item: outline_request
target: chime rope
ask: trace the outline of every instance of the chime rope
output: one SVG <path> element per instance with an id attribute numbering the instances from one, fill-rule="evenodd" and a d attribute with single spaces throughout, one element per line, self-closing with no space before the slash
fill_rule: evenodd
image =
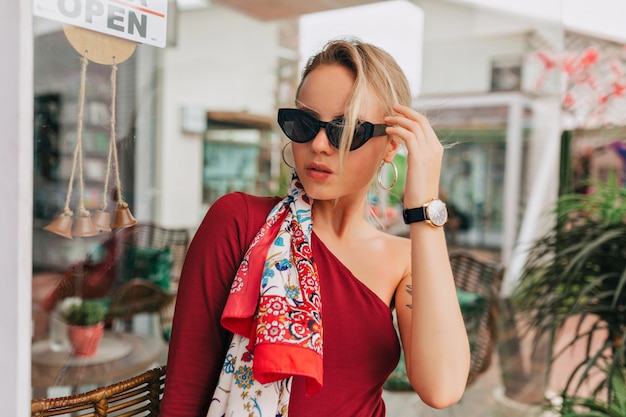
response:
<path id="1" fill-rule="evenodd" d="M 87 55 L 87 50 L 81 58 L 81 72 L 80 79 L 79 106 L 77 120 L 77 131 L 75 148 L 73 154 L 73 161 L 65 203 L 64 211 L 66 215 L 70 216 L 74 215 L 70 208 L 70 203 L 77 164 L 79 171 L 79 185 L 80 189 L 79 204 L 79 215 L 88 216 L 89 214 L 84 206 L 84 198 L 83 159 L 82 139 L 84 111 L 86 80 L 86 74 L 88 62 Z"/>
<path id="2" fill-rule="evenodd" d="M 111 169 L 111 161 L 115 167 L 118 207 L 122 208 L 127 206 L 122 197 L 121 182 L 119 172 L 119 166 L 116 142 L 116 88 L 117 84 L 116 80 L 116 76 L 118 68 L 114 56 L 113 61 L 114 63 L 111 68 L 111 74 L 110 78 L 111 88 L 110 124 L 110 134 L 106 176 L 104 188 L 102 209 L 106 211 L 107 205 L 107 200 L 108 186 Z"/>

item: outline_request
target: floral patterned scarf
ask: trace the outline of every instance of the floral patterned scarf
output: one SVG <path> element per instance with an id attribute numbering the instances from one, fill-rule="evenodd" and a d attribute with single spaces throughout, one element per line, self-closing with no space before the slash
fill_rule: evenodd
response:
<path id="1" fill-rule="evenodd" d="M 308 396 L 321 389 L 323 376 L 322 359 L 322 328 L 320 291 L 317 271 L 311 251 L 311 238 L 312 226 L 311 205 L 294 170 L 288 195 L 274 207 L 248 249 L 236 274 L 221 320 L 222 326 L 234 333 L 207 416 L 208 417 L 237 416 L 266 417 L 287 416 L 293 375 L 306 376 L 306 390 Z"/>

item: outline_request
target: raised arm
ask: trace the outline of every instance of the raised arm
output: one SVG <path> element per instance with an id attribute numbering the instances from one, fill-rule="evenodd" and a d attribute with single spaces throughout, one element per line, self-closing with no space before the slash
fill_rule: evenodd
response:
<path id="1" fill-rule="evenodd" d="M 454 404 L 462 397 L 468 377 L 470 356 L 468 339 L 456 294 L 443 227 L 434 227 L 426 222 L 417 222 L 410 225 L 410 258 L 408 262 L 410 270 L 402 280 L 396 291 L 396 305 L 399 328 L 406 362 L 407 374 L 414 389 L 425 403 L 435 408 L 443 408 Z M 389 126 L 387 133 L 404 142 L 407 149 L 407 175 L 404 202 L 405 208 L 417 208 L 438 197 L 439 181 L 444 150 L 426 117 L 406 106 L 394 106 L 397 115 L 384 119 Z"/>

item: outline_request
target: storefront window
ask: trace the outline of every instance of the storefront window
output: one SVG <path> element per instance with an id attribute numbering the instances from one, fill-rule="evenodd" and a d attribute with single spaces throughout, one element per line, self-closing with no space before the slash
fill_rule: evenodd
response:
<path id="1" fill-rule="evenodd" d="M 42 29 L 34 39 L 34 94 L 33 251 L 33 309 L 32 384 L 34 397 L 75 393 L 131 375 L 125 370 L 160 360 L 164 337 L 152 318 L 132 324 L 135 314 L 159 312 L 146 299 L 135 309 L 128 299 L 128 291 L 138 291 L 132 280 L 136 278 L 145 279 L 147 291 L 142 296 L 162 299 L 163 308 L 170 300 L 175 246 L 162 248 L 160 238 L 151 243 L 144 242 L 151 220 L 143 217 L 139 226 L 133 215 L 135 204 L 134 160 L 136 139 L 136 56 L 116 57 L 120 62 L 98 62 L 98 45 L 69 32 L 61 26 L 36 18 L 36 28 Z M 74 338 L 74 330 L 88 326 L 104 330 L 96 341 L 88 342 L 84 350 Z M 96 364 L 112 364 L 110 369 L 88 369 L 83 367 L 90 361 Z M 86 42 L 84 54 L 72 42 L 76 40 Z M 150 228 L 151 238 L 158 237 Z"/>

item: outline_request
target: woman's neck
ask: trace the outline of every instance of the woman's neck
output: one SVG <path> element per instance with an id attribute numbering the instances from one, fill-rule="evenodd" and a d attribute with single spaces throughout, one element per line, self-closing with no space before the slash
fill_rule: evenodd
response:
<path id="1" fill-rule="evenodd" d="M 344 199 L 337 200 L 320 201 L 318 200 L 314 201 L 312 208 L 313 216 L 313 229 L 318 236 L 331 236 L 338 238 L 357 236 L 371 227 L 364 218 L 365 201 L 347 201 Z"/>

